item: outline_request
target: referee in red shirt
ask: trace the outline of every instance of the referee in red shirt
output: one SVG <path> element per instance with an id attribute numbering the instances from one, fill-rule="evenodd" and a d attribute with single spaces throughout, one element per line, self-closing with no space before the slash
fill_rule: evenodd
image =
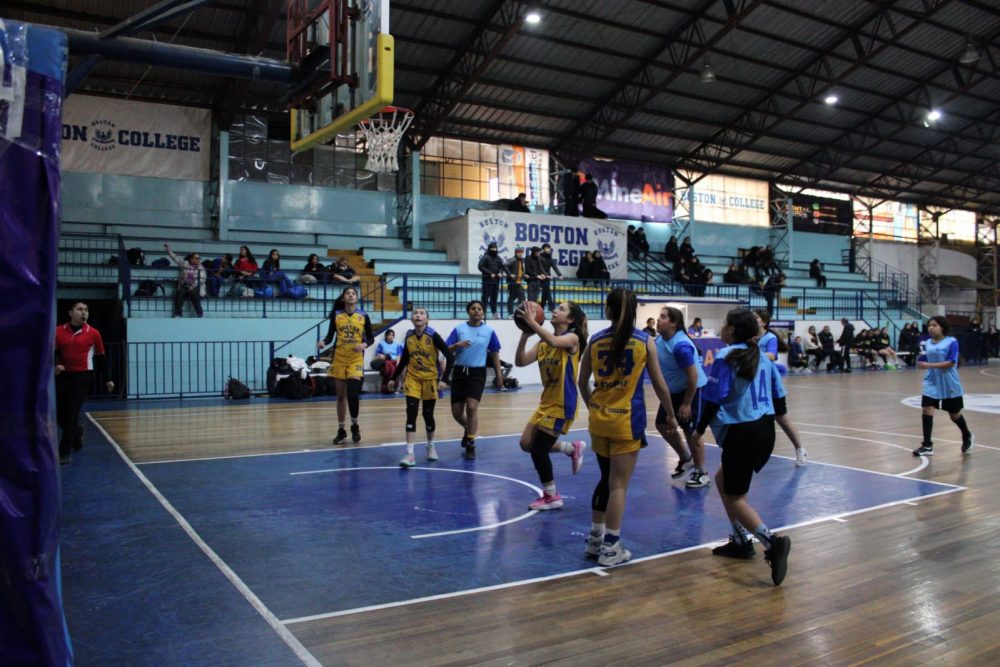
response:
<path id="1" fill-rule="evenodd" d="M 57 422 L 62 431 L 59 447 L 60 461 L 64 465 L 70 462 L 72 452 L 81 450 L 83 444 L 83 429 L 79 422 L 79 416 L 92 380 L 96 357 L 100 357 L 101 368 L 105 377 L 109 377 L 103 341 L 100 332 L 86 323 L 90 315 L 87 304 L 79 301 L 74 303 L 69 311 L 70 321 L 56 328 L 55 343 L 56 358 L 55 362 Z M 114 391 L 114 382 L 109 379 L 105 384 L 108 391 Z"/>

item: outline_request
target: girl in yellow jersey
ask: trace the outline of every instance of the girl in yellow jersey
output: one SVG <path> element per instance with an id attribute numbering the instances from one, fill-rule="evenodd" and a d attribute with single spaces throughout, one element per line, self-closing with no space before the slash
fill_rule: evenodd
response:
<path id="1" fill-rule="evenodd" d="M 631 558 L 631 553 L 623 547 L 620 536 L 627 487 L 638 457 L 639 448 L 645 446 L 646 410 L 644 395 L 644 381 L 648 371 L 654 390 L 665 412 L 666 428 L 671 431 L 678 428 L 668 388 L 660 370 L 653 337 L 635 328 L 637 301 L 633 292 L 618 287 L 609 293 L 606 302 L 606 315 L 613 326 L 594 335 L 581 362 L 579 382 L 580 393 L 589 410 L 589 427 L 591 442 L 601 473 L 601 478 L 594 491 L 592 503 L 592 524 L 586 550 L 588 557 L 597 557 L 600 566 L 611 566 L 626 562 Z M 591 391 L 590 380 L 592 372 L 595 376 L 595 387 Z"/>
<path id="2" fill-rule="evenodd" d="M 418 408 L 423 400 L 423 416 L 427 437 L 427 461 L 432 462 L 439 458 L 434 445 L 435 422 L 434 411 L 438 394 L 439 353 L 445 356 L 446 366 L 440 382 L 447 384 L 450 380 L 454 356 L 440 335 L 428 326 L 428 316 L 425 308 L 414 308 L 411 317 L 414 328 L 406 334 L 403 344 L 403 350 L 395 371 L 389 383 L 390 392 L 394 391 L 397 378 L 406 370 L 403 386 L 406 404 L 406 454 L 399 462 L 400 467 L 409 468 L 415 466 L 414 443 Z"/>
<path id="3" fill-rule="evenodd" d="M 336 338 L 332 362 L 327 374 L 334 378 L 337 399 L 338 433 L 332 444 L 339 445 L 347 440 L 346 415 L 349 406 L 351 418 L 351 431 L 353 443 L 361 442 L 361 434 L 358 422 L 359 408 L 359 399 L 364 373 L 364 354 L 366 347 L 374 342 L 370 318 L 358 306 L 359 295 L 355 287 L 346 287 L 337 301 L 329 317 L 330 325 L 326 338 L 317 342 L 317 348 L 321 350 Z"/>
<path id="4" fill-rule="evenodd" d="M 559 436 L 568 432 L 577 412 L 578 394 L 576 383 L 579 361 L 587 339 L 586 317 L 579 305 L 565 301 L 554 310 L 551 317 L 554 333 L 547 330 L 532 317 L 524 315 L 524 305 L 520 307 L 518 317 L 532 330 L 521 334 L 515 357 L 516 366 L 523 367 L 537 361 L 543 388 L 539 405 L 526 426 L 520 440 L 522 450 L 530 453 L 543 488 L 543 495 L 528 506 L 534 510 L 548 510 L 562 508 L 563 500 L 556 490 L 550 452 L 563 452 L 571 457 L 573 475 L 578 472 L 583 460 L 585 441 L 558 441 Z M 526 349 L 527 341 L 534 334 L 540 335 L 541 341 L 530 349 Z"/>

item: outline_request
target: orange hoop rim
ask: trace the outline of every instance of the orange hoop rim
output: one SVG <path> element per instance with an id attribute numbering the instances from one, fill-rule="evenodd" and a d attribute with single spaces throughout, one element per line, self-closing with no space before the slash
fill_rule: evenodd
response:
<path id="1" fill-rule="evenodd" d="M 392 114 L 401 112 L 405 117 L 408 116 L 412 117 L 415 116 L 415 112 L 408 108 L 391 106 L 387 106 L 382 109 L 371 116 L 360 121 L 358 124 L 362 126 L 371 124 L 373 118 L 381 114 Z"/>

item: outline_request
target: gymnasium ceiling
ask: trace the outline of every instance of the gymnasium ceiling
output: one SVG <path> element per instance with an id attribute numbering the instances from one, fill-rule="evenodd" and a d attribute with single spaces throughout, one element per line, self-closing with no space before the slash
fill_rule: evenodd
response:
<path id="1" fill-rule="evenodd" d="M 838 191 L 879 200 L 888 198 L 995 213 L 1000 212 L 1000 75 L 1000 3 L 995 0 L 614 0 L 391 0 L 391 30 L 396 40 L 396 104 L 419 112 L 411 136 L 416 144 L 429 134 L 540 147 L 562 154 L 581 153 L 662 162 L 681 172 L 713 172 Z M 80 92 L 211 107 L 222 125 L 238 111 L 279 112 L 280 86 L 106 60 L 81 84 Z M 285 59 L 285 0 L 223 0 L 132 36 L 138 38 Z M 155 4 L 152 0 L 2 0 L 0 17 L 91 31 L 103 30 Z M 526 23 L 523 16 L 534 7 L 542 18 L 536 25 Z M 714 83 L 700 80 L 706 62 L 715 74 Z M 935 123 L 926 119 L 932 107 L 942 114 Z M 831 93 L 840 98 L 834 106 L 823 102 Z"/>

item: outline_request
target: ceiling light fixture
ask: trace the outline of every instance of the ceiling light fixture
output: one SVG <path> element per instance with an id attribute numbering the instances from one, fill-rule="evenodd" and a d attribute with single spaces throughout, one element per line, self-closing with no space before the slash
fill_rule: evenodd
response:
<path id="1" fill-rule="evenodd" d="M 980 54 L 973 44 L 970 38 L 966 40 L 964 48 L 959 57 L 959 63 L 964 64 L 971 64 L 979 60 Z"/>
<path id="2" fill-rule="evenodd" d="M 824 99 L 824 103 L 827 105 L 832 106 L 838 103 L 839 97 L 835 94 L 828 94 Z"/>
<path id="3" fill-rule="evenodd" d="M 529 24 L 536 24 L 540 23 L 541 19 L 541 15 L 536 11 L 531 11 L 525 15 L 525 22 Z"/>
<path id="4" fill-rule="evenodd" d="M 716 81 L 716 76 L 710 64 L 706 58 L 699 76 L 701 83 L 711 83 Z"/>

